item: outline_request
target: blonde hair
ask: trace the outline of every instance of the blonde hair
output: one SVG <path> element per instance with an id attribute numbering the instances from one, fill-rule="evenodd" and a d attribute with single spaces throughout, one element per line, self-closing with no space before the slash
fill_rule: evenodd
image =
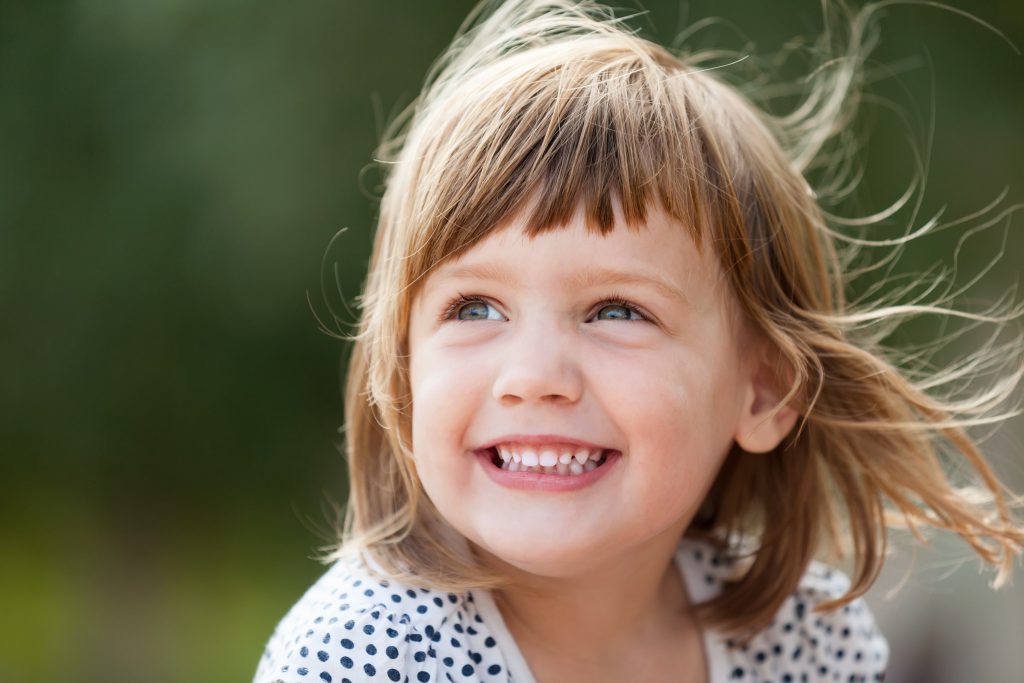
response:
<path id="1" fill-rule="evenodd" d="M 889 526 L 936 527 L 958 533 L 984 561 L 998 566 L 997 586 L 1007 579 L 1024 538 L 1012 508 L 1020 503 L 999 482 L 965 429 L 1003 418 L 1022 371 L 1020 338 L 981 350 L 941 373 L 917 376 L 881 344 L 896 323 L 921 312 L 984 321 L 1001 326 L 1016 313 L 1009 305 L 980 314 L 957 313 L 947 301 L 849 305 L 843 273 L 860 238 L 844 236 L 804 177 L 815 169 L 821 187 L 836 188 L 849 169 L 837 147 L 856 107 L 865 56 L 875 39 L 874 8 L 842 13 L 844 40 L 833 33 L 823 46 L 831 58 L 809 76 L 803 98 L 788 116 L 769 116 L 713 69 L 702 68 L 711 53 L 682 57 L 639 37 L 606 11 L 590 2 L 510 1 L 490 11 L 481 4 L 429 75 L 420 99 L 393 125 L 379 151 L 387 170 L 385 190 L 348 373 L 345 406 L 350 492 L 342 546 L 331 557 L 362 551 L 393 578 L 445 590 L 501 586 L 504 578 L 488 574 L 444 539 L 445 524 L 419 484 L 411 455 L 407 323 L 418 284 L 435 267 L 467 250 L 513 215 L 524 211 L 530 233 L 560 229 L 581 205 L 590 231 L 612 231 L 614 198 L 627 225 L 641 226 L 651 206 L 660 206 L 721 262 L 746 323 L 764 339 L 786 368 L 777 379 L 802 421 L 771 456 L 751 456 L 734 447 L 686 535 L 704 537 L 737 554 L 729 539 L 757 539 L 746 570 L 718 598 L 697 607 L 698 617 L 737 635 L 766 625 L 822 547 L 852 554 L 852 586 L 847 594 L 818 608 L 835 609 L 864 593 L 880 573 Z M 999 361 L 1011 370 L 1004 380 L 980 394 L 951 390 Z M 942 467 L 940 455 L 967 465 L 981 486 L 958 488 Z M 899 247 L 914 235 L 891 241 Z"/>

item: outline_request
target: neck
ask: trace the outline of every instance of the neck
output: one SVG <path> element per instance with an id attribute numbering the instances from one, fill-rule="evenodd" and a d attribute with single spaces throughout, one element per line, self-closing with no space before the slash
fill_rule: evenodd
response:
<path id="1" fill-rule="evenodd" d="M 673 560 L 679 539 L 678 530 L 674 530 L 646 544 L 570 577 L 542 577 L 517 570 L 484 553 L 485 559 L 513 577 L 512 585 L 494 592 L 495 601 L 516 641 L 525 649 L 564 655 L 573 653 L 616 652 L 637 642 L 652 642 L 655 636 L 675 631 L 692 622 L 688 616 L 689 601 L 685 587 Z"/>

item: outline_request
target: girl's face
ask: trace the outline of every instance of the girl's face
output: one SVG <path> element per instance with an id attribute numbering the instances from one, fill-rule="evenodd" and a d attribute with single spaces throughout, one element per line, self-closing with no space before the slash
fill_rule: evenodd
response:
<path id="1" fill-rule="evenodd" d="M 539 576 L 570 577 L 611 561 L 677 540 L 695 513 L 735 439 L 755 429 L 759 402 L 753 371 L 729 308 L 727 288 L 710 249 L 699 252 L 683 227 L 662 213 L 651 211 L 646 225 L 635 231 L 620 224 L 605 237 L 586 231 L 580 214 L 566 227 L 529 239 L 516 218 L 456 259 L 443 263 L 427 277 L 413 302 L 409 334 L 413 449 L 418 475 L 428 496 L 451 525 L 474 544 L 512 566 Z M 519 455 L 518 473 L 502 467 L 501 452 Z M 575 456 L 546 472 L 542 466 L 565 453 Z M 593 469 L 585 445 L 603 464 Z"/>

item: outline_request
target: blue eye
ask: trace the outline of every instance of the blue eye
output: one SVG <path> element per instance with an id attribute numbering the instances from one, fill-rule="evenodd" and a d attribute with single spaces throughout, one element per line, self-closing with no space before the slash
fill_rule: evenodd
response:
<path id="1" fill-rule="evenodd" d="M 489 303 L 479 298 L 466 297 L 460 296 L 449 304 L 442 319 L 447 320 L 454 319 L 460 321 L 487 320 L 502 320 L 503 316 Z"/>
<path id="2" fill-rule="evenodd" d="M 489 302 L 479 297 L 460 295 L 448 304 L 441 317 L 442 322 L 452 320 L 461 322 L 491 320 L 505 320 L 504 316 Z M 599 321 L 650 321 L 649 317 L 624 299 L 614 298 L 601 301 L 591 319 Z"/>
<path id="3" fill-rule="evenodd" d="M 622 320 L 626 321 L 637 320 L 643 320 L 647 319 L 633 307 L 624 302 L 613 301 L 609 301 L 603 303 L 594 316 L 599 320 Z M 601 313 L 609 310 L 609 317 L 601 317 Z"/>

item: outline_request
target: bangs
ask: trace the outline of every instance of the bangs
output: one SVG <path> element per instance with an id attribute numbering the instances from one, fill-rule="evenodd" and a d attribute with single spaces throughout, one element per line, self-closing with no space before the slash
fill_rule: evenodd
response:
<path id="1" fill-rule="evenodd" d="M 446 92 L 428 100 L 417 127 L 421 137 L 409 140 L 407 161 L 417 168 L 408 188 L 416 197 L 409 238 L 406 282 L 412 282 L 442 262 L 457 256 L 514 216 L 524 218 L 526 233 L 532 236 L 565 225 L 581 210 L 588 229 L 605 235 L 615 227 L 618 210 L 625 225 L 640 228 L 654 204 L 688 228 L 699 247 L 712 202 L 709 194 L 724 185 L 704 130 L 692 112 L 690 88 L 702 89 L 701 78 L 660 48 L 619 36 L 615 43 L 601 37 L 535 48 L 483 68 L 438 86 Z"/>

